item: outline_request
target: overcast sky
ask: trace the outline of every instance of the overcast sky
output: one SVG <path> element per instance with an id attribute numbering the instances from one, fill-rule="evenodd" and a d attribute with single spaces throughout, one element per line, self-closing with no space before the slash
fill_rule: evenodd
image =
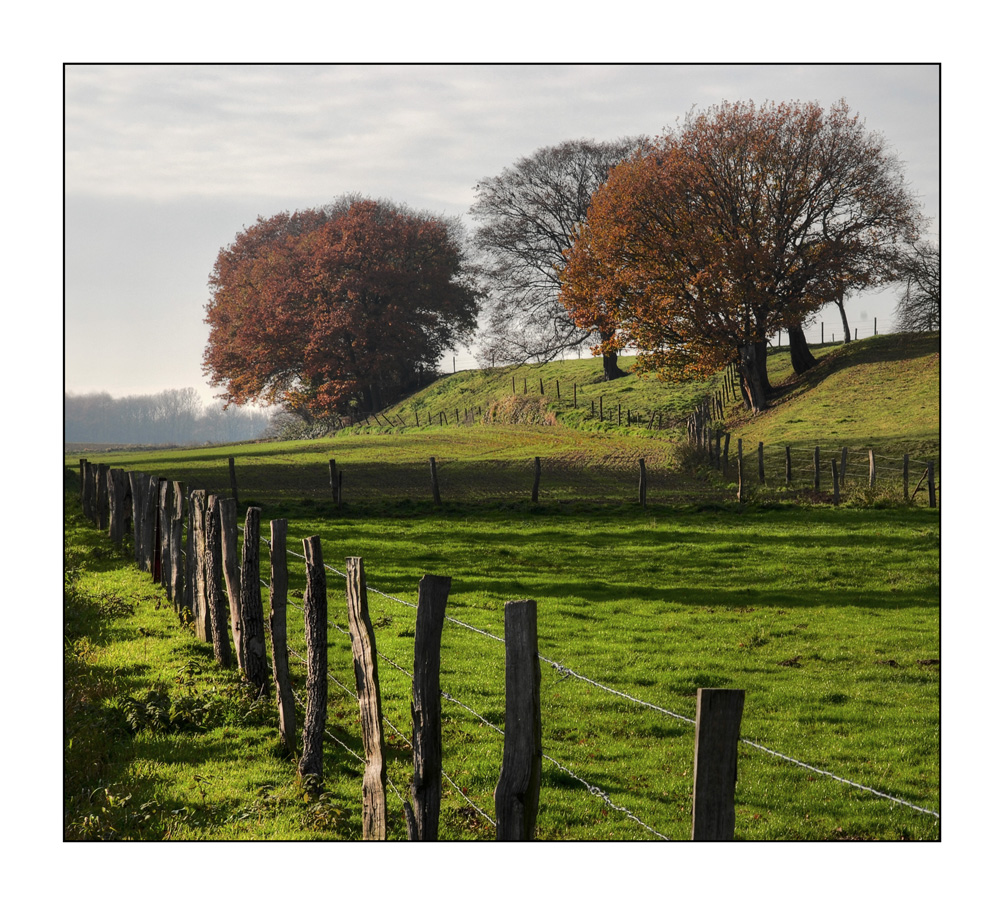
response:
<path id="1" fill-rule="evenodd" d="M 203 321 L 208 278 L 218 251 L 260 215 L 323 204 L 348 191 L 391 199 L 434 214 L 467 216 L 476 183 L 539 148 L 573 138 L 611 139 L 627 135 L 657 135 L 689 111 L 725 101 L 816 101 L 825 107 L 841 98 L 896 150 L 935 233 L 939 210 L 939 69 L 936 65 L 259 65 L 69 65 L 65 71 L 65 386 L 74 393 L 104 390 L 115 396 L 194 386 L 208 401 L 214 392 L 205 381 L 200 367 L 208 331 Z M 885 292 L 849 301 L 848 317 L 861 336 L 889 328 L 895 296 Z M 826 333 L 843 331 L 831 312 L 825 313 Z M 458 368 L 475 364 L 467 350 L 458 350 Z"/>

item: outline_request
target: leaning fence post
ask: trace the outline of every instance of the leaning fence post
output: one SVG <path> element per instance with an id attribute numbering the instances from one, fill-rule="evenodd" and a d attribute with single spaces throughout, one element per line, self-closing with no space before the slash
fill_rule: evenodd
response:
<path id="1" fill-rule="evenodd" d="M 346 592 L 356 688 L 359 704 L 362 739 L 365 756 L 362 797 L 363 840 L 385 840 L 387 835 L 386 798 L 386 769 L 383 750 L 384 741 L 375 638 L 369 614 L 363 562 L 362 558 L 350 557 L 346 559 Z"/>
<path id="2" fill-rule="evenodd" d="M 732 841 L 735 829 L 735 789 L 737 774 L 737 752 L 745 695 L 744 690 L 728 689 L 700 689 L 697 693 L 695 740 L 692 840 Z"/>
<path id="3" fill-rule="evenodd" d="M 494 797 L 497 819 L 497 839 L 503 841 L 524 841 L 533 839 L 538 807 L 541 767 L 540 668 L 537 649 L 537 606 L 535 600 L 518 600 L 505 603 L 505 679 L 506 699 L 502 766 Z"/>
<path id="4" fill-rule="evenodd" d="M 929 461 L 927 469 L 928 477 L 929 508 L 936 508 L 936 489 L 934 477 L 934 461 Z"/>
<path id="5" fill-rule="evenodd" d="M 441 501 L 437 473 L 435 457 L 430 457 L 429 461 L 430 467 L 432 489 L 433 499 L 436 506 L 441 506 Z"/>
<path id="6" fill-rule="evenodd" d="M 269 617 L 272 647 L 272 664 L 279 718 L 279 734 L 288 753 L 293 756 L 297 754 L 295 741 L 296 721 L 293 693 L 289 671 L 287 640 L 287 590 L 288 586 L 286 542 L 287 532 L 287 519 L 270 521 L 271 536 L 270 553 L 270 610 Z"/>
<path id="7" fill-rule="evenodd" d="M 541 472 L 540 457 L 534 457 L 534 476 L 531 500 L 532 503 L 538 503 L 538 498 Z"/>
<path id="8" fill-rule="evenodd" d="M 414 665 L 412 689 L 412 740 L 414 771 L 410 790 L 413 803 L 404 805 L 410 841 L 436 841 L 438 836 L 441 789 L 441 730 L 440 645 L 446 605 L 451 583 L 450 577 L 424 575 L 419 584 L 414 644 Z"/>
<path id="9" fill-rule="evenodd" d="M 327 622 L 328 614 L 326 580 L 319 536 L 312 536 L 303 540 L 306 562 L 306 587 L 304 599 L 304 613 L 307 647 L 307 670 L 306 693 L 307 697 L 303 735 L 302 754 L 298 764 L 298 777 L 307 788 L 321 786 L 323 774 L 323 736 L 325 731 L 327 696 Z"/>
<path id="10" fill-rule="evenodd" d="M 269 685 L 269 672 L 267 666 L 262 602 L 260 586 L 259 555 L 260 539 L 260 507 L 249 507 L 245 519 L 242 558 L 240 614 L 242 621 L 242 642 L 244 654 L 244 674 L 258 695 L 266 693 Z"/>

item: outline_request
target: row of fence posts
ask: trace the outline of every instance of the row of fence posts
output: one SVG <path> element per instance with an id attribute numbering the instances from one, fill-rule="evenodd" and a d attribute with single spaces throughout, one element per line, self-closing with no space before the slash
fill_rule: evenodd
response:
<path id="1" fill-rule="evenodd" d="M 300 753 L 296 744 L 296 717 L 287 648 L 287 520 L 270 521 L 270 602 L 271 672 L 267 665 L 259 560 L 261 519 L 259 507 L 247 508 L 240 566 L 237 555 L 237 501 L 198 490 L 185 493 L 182 483 L 80 460 L 83 514 L 108 533 L 115 545 L 124 551 L 130 527 L 135 563 L 163 586 L 183 622 L 191 622 L 200 641 L 211 643 L 218 664 L 231 668 L 230 629 L 239 671 L 260 697 L 269 694 L 269 678 L 274 678 L 281 741 L 297 762 L 297 775 L 305 788 L 314 792 L 323 784 L 323 737 L 326 730 L 328 674 L 328 612 L 326 570 L 318 535 L 303 540 L 306 575 L 304 617 L 307 652 L 306 703 Z M 494 796 L 497 840 L 534 839 L 541 783 L 541 673 L 537 645 L 537 603 L 532 599 L 505 603 L 505 719 L 502 761 Z M 451 578 L 425 574 L 418 587 L 411 711 L 414 768 L 409 800 L 403 806 L 409 840 L 438 839 L 442 773 L 440 645 Z M 732 840 L 735 826 L 736 753 L 744 698 L 743 690 L 698 689 L 697 696 L 692 840 Z M 352 557 L 346 560 L 346 596 L 365 762 L 362 795 L 364 840 L 383 840 L 387 838 L 386 767 L 376 641 L 369 612 L 363 559 Z M 188 530 L 183 547 L 185 514 Z"/>
<path id="2" fill-rule="evenodd" d="M 338 469 L 336 459 L 330 459 L 329 464 L 329 470 L 332 499 L 338 508 L 342 506 L 343 500 L 343 471 Z M 442 503 L 440 484 L 438 478 L 436 457 L 429 457 L 431 492 L 434 504 L 439 507 Z M 533 480 L 530 498 L 533 504 L 538 503 L 541 482 L 542 468 L 542 458 L 535 456 L 533 463 Z M 638 462 L 639 470 L 639 482 L 638 501 L 645 508 L 647 497 L 647 479 L 644 459 L 640 458 Z M 233 472 L 232 481 L 235 495 L 236 480 Z M 232 471 L 232 458 L 230 458 L 230 466 Z"/>
<path id="3" fill-rule="evenodd" d="M 704 401 L 688 419 L 688 440 L 705 454 L 710 466 L 721 472 L 724 478 L 729 478 L 730 467 L 729 463 L 730 433 L 713 428 L 710 412 L 712 403 Z M 932 509 L 937 506 L 937 490 L 934 460 L 929 460 L 912 493 L 910 489 L 910 454 L 902 454 L 902 495 L 904 500 L 912 501 L 926 481 L 929 505 Z M 849 449 L 842 446 L 840 458 L 833 458 L 830 463 L 833 504 L 839 505 L 841 490 L 846 485 Z M 736 467 L 737 498 L 740 503 L 745 501 L 745 471 L 742 439 L 737 439 Z M 821 491 L 821 448 L 817 446 L 813 448 L 812 461 L 813 490 Z M 792 448 L 786 444 L 784 448 L 784 483 L 787 488 L 792 485 Z M 761 441 L 757 449 L 757 480 L 760 485 L 766 485 L 764 445 Z M 877 474 L 875 451 L 868 449 L 868 488 L 875 489 Z"/>

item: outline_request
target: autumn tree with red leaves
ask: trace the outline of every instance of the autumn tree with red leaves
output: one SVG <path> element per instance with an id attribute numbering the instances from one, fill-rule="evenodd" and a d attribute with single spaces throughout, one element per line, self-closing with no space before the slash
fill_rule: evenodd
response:
<path id="1" fill-rule="evenodd" d="M 205 320 L 210 328 L 203 369 L 213 386 L 223 387 L 226 404 L 279 404 L 308 422 L 356 410 L 371 411 L 415 386 L 423 372 L 433 372 L 444 350 L 469 339 L 476 322 L 480 294 L 465 272 L 465 255 L 457 225 L 386 202 L 348 196 L 326 207 L 260 218 L 220 252 L 209 280 L 211 296 Z"/>
<path id="2" fill-rule="evenodd" d="M 727 363 L 738 363 L 745 402 L 756 412 L 765 408 L 770 390 L 766 362 L 767 337 L 779 330 L 800 328 L 804 319 L 844 293 L 893 280 L 903 247 L 917 235 L 920 219 L 899 162 L 880 136 L 869 132 L 842 101 L 825 111 L 814 103 L 724 104 L 687 117 L 686 122 L 614 169 L 596 194 L 562 273 L 562 301 L 580 326 L 617 325 L 614 344 L 639 348 L 639 368 L 675 377 L 710 374 Z"/>

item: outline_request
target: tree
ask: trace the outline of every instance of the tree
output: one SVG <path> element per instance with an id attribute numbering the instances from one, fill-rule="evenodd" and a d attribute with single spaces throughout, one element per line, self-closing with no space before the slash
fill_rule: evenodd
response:
<path id="1" fill-rule="evenodd" d="M 204 357 L 204 370 L 213 385 L 223 387 L 225 404 L 279 404 L 307 421 L 346 413 L 358 406 L 369 412 L 417 384 L 423 372 L 432 372 L 445 349 L 471 336 L 478 310 L 479 292 L 467 276 L 464 246 L 458 225 L 387 202 L 347 196 L 325 207 L 261 218 L 220 251 L 210 278 L 211 299 L 206 308 L 210 333 Z"/>
<path id="2" fill-rule="evenodd" d="M 895 310 L 896 328 L 903 331 L 932 331 L 941 329 L 940 266 L 940 249 L 937 244 L 921 241 L 914 243 L 904 258 L 900 270 L 900 277 L 903 287 Z"/>
<path id="3" fill-rule="evenodd" d="M 563 302 L 580 326 L 594 325 L 594 304 L 617 324 L 619 342 L 639 347 L 639 366 L 669 376 L 710 373 L 725 363 L 738 363 L 745 401 L 756 412 L 766 407 L 770 389 L 766 365 L 766 341 L 778 328 L 794 333 L 810 315 L 845 292 L 879 284 L 894 278 L 902 243 L 914 237 L 920 220 L 896 156 L 841 101 L 825 112 L 816 103 L 726 104 L 687 117 L 682 127 L 666 133 L 640 153 L 614 169 L 596 194 L 563 273 Z M 595 286 L 606 287 L 596 301 L 592 294 Z"/>
<path id="4" fill-rule="evenodd" d="M 480 360 L 485 364 L 505 364 L 532 360 L 549 361 L 563 351 L 581 346 L 597 328 L 582 328 L 575 324 L 559 301 L 559 270 L 563 267 L 577 227 L 585 221 L 592 194 L 604 182 L 610 169 L 627 157 L 638 146 L 638 140 L 627 138 L 609 142 L 577 140 L 541 148 L 494 177 L 480 181 L 475 188 L 477 199 L 469 212 L 480 224 L 472 237 L 483 258 L 484 273 L 489 291 L 488 314 L 480 346 Z M 616 364 L 617 352 L 609 342 L 612 337 L 603 335 L 605 376 L 608 380 L 623 374 Z"/>

